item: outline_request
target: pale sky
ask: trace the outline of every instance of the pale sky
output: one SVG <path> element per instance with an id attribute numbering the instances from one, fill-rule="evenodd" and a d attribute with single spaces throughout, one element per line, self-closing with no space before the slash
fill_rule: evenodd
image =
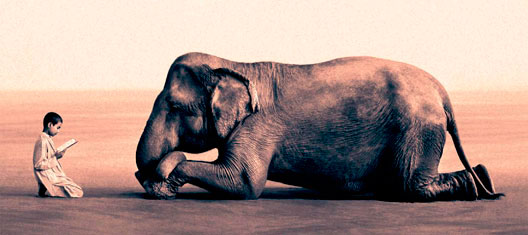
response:
<path id="1" fill-rule="evenodd" d="M 188 52 L 199 51 L 242 62 L 271 61 L 300 64 L 321 62 L 339 57 L 365 55 L 400 61 L 415 65 L 432 74 L 449 90 L 528 90 L 528 1 L 330 1 L 326 0 L 316 1 L 212 1 L 40 1 L 0 0 L 0 90 L 42 90 L 95 89 L 161 89 L 170 65 L 176 57 Z"/>

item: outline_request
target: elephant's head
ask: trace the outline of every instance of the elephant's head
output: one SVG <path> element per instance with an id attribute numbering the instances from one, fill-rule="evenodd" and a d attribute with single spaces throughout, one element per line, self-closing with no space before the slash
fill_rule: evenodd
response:
<path id="1" fill-rule="evenodd" d="M 136 163 L 139 171 L 136 175 L 141 184 L 144 180 L 159 177 L 164 180 L 176 165 L 174 161 L 182 158 L 175 157 L 171 160 L 161 161 L 167 156 L 173 156 L 178 152 L 200 153 L 215 148 L 224 143 L 233 129 L 246 117 L 258 109 L 258 97 L 253 83 L 243 76 L 231 70 L 223 68 L 213 69 L 205 65 L 199 66 L 191 66 L 180 64 L 174 64 L 169 71 L 164 87 L 155 100 L 154 106 L 138 144 L 136 154 Z M 159 169 L 164 169 L 161 173 Z"/>

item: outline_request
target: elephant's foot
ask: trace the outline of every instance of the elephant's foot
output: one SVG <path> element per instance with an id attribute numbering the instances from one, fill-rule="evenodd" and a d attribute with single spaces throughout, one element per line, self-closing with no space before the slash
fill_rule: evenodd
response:
<path id="1" fill-rule="evenodd" d="M 182 184 L 179 186 L 170 180 L 169 179 L 160 181 L 159 179 L 154 180 L 152 179 L 146 179 L 142 177 L 139 171 L 135 173 L 135 175 L 141 185 L 145 190 L 148 196 L 153 198 L 162 199 L 173 199 L 175 198 L 179 188 Z"/>
<path id="2" fill-rule="evenodd" d="M 506 196 L 502 193 L 496 193 L 494 187 L 493 182 L 485 166 L 481 164 L 480 164 L 473 168 L 473 169 L 476 175 L 480 180 L 485 188 L 485 189 L 481 188 L 477 183 L 478 195 L 479 199 L 497 199 L 503 196 Z"/>
<path id="3" fill-rule="evenodd" d="M 452 200 L 467 200 L 490 199 L 497 199 L 505 194 L 496 193 L 491 179 L 486 168 L 482 165 L 477 165 L 473 170 L 484 186 L 482 188 L 477 180 L 469 172 L 465 170 L 449 173 L 444 173 L 437 176 L 432 182 L 425 184 L 417 184 L 414 190 L 410 191 L 411 197 L 418 201 Z"/>
<path id="4" fill-rule="evenodd" d="M 151 197 L 159 199 L 172 199 L 176 198 L 176 197 L 179 187 L 175 187 L 168 182 L 166 181 L 153 182 L 149 180 L 147 180 L 143 183 L 142 187 L 143 186 L 147 194 Z"/>
<path id="5" fill-rule="evenodd" d="M 437 192 L 435 192 L 439 200 L 478 200 L 478 189 L 474 180 L 470 173 L 464 170 L 456 172 L 441 174 L 439 176 L 439 180 L 440 181 L 436 182 L 437 186 Z"/>
<path id="6" fill-rule="evenodd" d="M 409 185 L 409 190 L 399 195 L 399 200 L 406 201 L 421 202 L 440 201 L 463 200 L 478 200 L 478 193 L 476 185 L 470 173 L 464 170 L 455 172 L 440 174 L 433 179 L 419 175 L 415 178 L 420 180 L 411 181 L 413 185 Z"/>
<path id="7" fill-rule="evenodd" d="M 157 167 L 153 178 L 147 178 L 143 177 L 139 171 L 135 173 L 136 177 L 149 196 L 160 199 L 174 199 L 176 196 L 179 188 L 186 183 L 171 175 L 171 173 L 176 167 L 181 162 L 186 160 L 185 155 L 180 152 L 171 152 L 164 157 L 159 163 Z"/>

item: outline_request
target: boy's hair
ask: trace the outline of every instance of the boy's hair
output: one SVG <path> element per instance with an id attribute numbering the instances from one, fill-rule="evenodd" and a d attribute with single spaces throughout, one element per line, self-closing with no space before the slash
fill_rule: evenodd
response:
<path id="1" fill-rule="evenodd" d="M 54 112 L 50 112 L 46 114 L 43 120 L 43 126 L 45 130 L 47 128 L 47 124 L 51 122 L 54 126 L 55 125 L 59 122 L 61 122 L 62 124 L 63 120 L 62 117 L 58 114 Z"/>

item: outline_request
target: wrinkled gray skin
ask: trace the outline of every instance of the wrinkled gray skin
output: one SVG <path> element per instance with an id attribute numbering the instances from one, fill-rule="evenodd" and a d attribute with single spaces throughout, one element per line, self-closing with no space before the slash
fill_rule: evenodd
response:
<path id="1" fill-rule="evenodd" d="M 137 147 L 136 160 L 138 171 L 136 176 L 148 194 L 158 198 L 174 198 L 182 185 L 189 183 L 231 198 L 254 199 L 260 196 L 267 180 L 304 187 L 337 197 L 352 197 L 358 195 L 369 195 L 381 200 L 416 201 L 493 199 L 502 195 L 494 192 L 493 185 L 485 167 L 481 165 L 471 169 L 461 147 L 452 107 L 445 90 L 430 74 L 408 64 L 368 57 L 349 57 L 311 65 L 293 65 L 270 62 L 240 63 L 201 53 L 190 53 L 177 58 L 170 69 L 163 89 L 155 101 L 153 109 Z M 439 174 L 437 170 L 446 138 L 446 132 L 450 132 L 465 170 L 451 173 Z M 182 152 L 199 153 L 218 148 L 219 158 L 213 162 L 186 160 Z"/>

